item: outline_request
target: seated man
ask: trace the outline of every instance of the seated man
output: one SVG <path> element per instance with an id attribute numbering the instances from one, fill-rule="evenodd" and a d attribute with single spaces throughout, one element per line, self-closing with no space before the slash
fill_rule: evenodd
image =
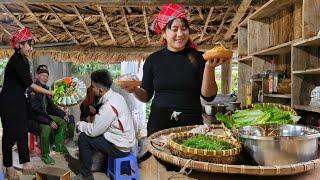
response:
<path id="1" fill-rule="evenodd" d="M 81 174 L 77 175 L 75 179 L 94 179 L 91 171 L 92 161 L 92 151 L 95 150 L 99 151 L 109 156 L 118 157 L 123 157 L 129 154 L 136 141 L 133 119 L 129 109 L 123 97 L 119 94 L 110 89 L 112 82 L 111 76 L 107 70 L 97 70 L 91 74 L 91 85 L 95 95 L 101 97 L 98 103 L 102 104 L 94 118 L 92 123 L 81 121 L 77 123 L 77 129 L 81 132 L 78 139 L 79 153 L 81 168 Z"/>
<path id="2" fill-rule="evenodd" d="M 40 127 L 40 132 L 41 150 L 42 154 L 41 157 L 42 161 L 46 164 L 55 164 L 54 160 L 49 156 L 50 150 L 50 133 L 54 130 L 55 151 L 64 153 L 67 152 L 64 144 L 66 127 L 67 127 L 67 118 L 65 112 L 55 105 L 50 97 L 41 93 L 37 93 L 31 90 L 29 97 L 30 107 L 30 111 L 32 119 L 39 123 Z M 36 81 L 35 83 L 40 86 L 44 88 L 49 89 L 46 84 L 48 80 L 49 74 L 48 69 L 46 65 L 40 65 L 37 69 Z"/>

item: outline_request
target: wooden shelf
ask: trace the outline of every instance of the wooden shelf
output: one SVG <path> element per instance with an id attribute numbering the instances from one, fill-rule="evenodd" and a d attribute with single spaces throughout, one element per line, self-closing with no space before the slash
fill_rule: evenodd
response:
<path id="1" fill-rule="evenodd" d="M 291 51 L 291 46 L 293 43 L 293 41 L 289 41 L 291 42 L 284 43 L 277 46 L 276 46 L 266 49 L 253 53 L 251 54 L 254 55 L 275 55 L 287 53 Z"/>
<path id="2" fill-rule="evenodd" d="M 238 26 L 243 27 L 247 27 L 248 23 L 248 17 L 245 19 L 240 23 L 239 24 Z"/>
<path id="3" fill-rule="evenodd" d="M 290 99 L 291 98 L 291 94 L 263 94 L 264 97 L 281 98 Z"/>
<path id="4" fill-rule="evenodd" d="M 320 74 L 320 68 L 315 68 L 317 69 L 313 69 L 301 70 L 297 70 L 292 72 L 292 74 L 298 74 L 296 75 L 303 74 L 301 75 L 307 74 L 305 75 L 312 74 Z"/>
<path id="5" fill-rule="evenodd" d="M 293 108 L 296 109 L 307 111 L 320 113 L 320 108 L 316 107 L 312 107 L 308 105 L 293 105 Z"/>
<path id="6" fill-rule="evenodd" d="M 320 55 L 320 21 L 316 18 L 319 14 L 320 5 L 319 0 L 269 0 L 249 17 L 247 22 L 242 22 L 238 27 L 238 43 L 238 49 L 239 55 L 248 56 L 239 59 L 238 65 L 240 77 L 238 83 L 238 87 L 241 91 L 238 96 L 242 101 L 240 102 L 245 102 L 246 92 L 244 87 L 248 84 L 252 84 L 252 101 L 256 103 L 259 90 L 265 92 L 263 95 L 265 102 L 271 102 L 283 104 L 289 104 L 293 107 L 301 110 L 320 113 L 320 108 L 317 108 L 308 106 L 310 99 L 310 93 L 315 87 L 320 85 Z M 291 77 L 291 85 L 292 87 L 291 94 L 268 94 L 266 79 L 251 79 L 251 76 L 272 69 L 287 72 L 289 77 Z M 250 58 L 252 56 L 251 61 L 247 62 Z"/>
<path id="7" fill-rule="evenodd" d="M 320 36 L 318 35 L 319 36 L 315 36 L 301 41 L 293 44 L 293 46 L 320 46 Z"/>
<path id="8" fill-rule="evenodd" d="M 262 79 L 261 78 L 257 78 L 255 79 L 251 79 L 252 82 L 262 82 Z"/>
<path id="9" fill-rule="evenodd" d="M 251 19 L 259 19 L 263 18 L 268 17 L 272 14 L 276 14 L 279 11 L 294 4 L 295 2 L 295 0 L 270 0 L 249 17 Z"/>
<path id="10" fill-rule="evenodd" d="M 252 61 L 252 56 L 244 56 L 246 57 L 238 58 L 238 62 Z"/>

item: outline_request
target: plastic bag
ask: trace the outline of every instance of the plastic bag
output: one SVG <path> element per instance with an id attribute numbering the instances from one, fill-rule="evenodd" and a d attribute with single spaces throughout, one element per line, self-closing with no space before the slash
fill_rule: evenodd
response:
<path id="1" fill-rule="evenodd" d="M 316 86 L 311 92 L 310 97 L 311 97 L 310 106 L 315 107 L 320 107 L 320 86 Z"/>

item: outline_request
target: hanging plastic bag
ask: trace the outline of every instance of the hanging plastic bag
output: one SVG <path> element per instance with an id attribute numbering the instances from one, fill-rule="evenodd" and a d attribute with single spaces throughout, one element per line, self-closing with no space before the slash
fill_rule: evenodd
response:
<path id="1" fill-rule="evenodd" d="M 310 98 L 311 96 L 310 106 L 315 107 L 320 107 L 320 86 L 316 86 L 311 92 Z"/>

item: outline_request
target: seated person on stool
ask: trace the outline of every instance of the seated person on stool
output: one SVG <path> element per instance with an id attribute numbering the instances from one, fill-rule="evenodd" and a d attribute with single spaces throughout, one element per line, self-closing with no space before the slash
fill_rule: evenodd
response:
<path id="1" fill-rule="evenodd" d="M 134 145 L 136 140 L 133 122 L 133 118 L 124 98 L 119 94 L 115 92 L 110 88 L 112 83 L 112 78 L 107 70 L 97 70 L 91 74 L 91 84 L 94 94 L 100 97 L 99 104 L 102 104 L 98 111 L 99 113 L 95 115 L 92 123 L 81 121 L 77 123 L 77 129 L 81 132 L 78 139 L 79 153 L 81 168 L 81 174 L 77 175 L 75 179 L 94 179 L 91 171 L 92 161 L 92 151 L 95 150 L 99 151 L 109 156 L 116 157 L 124 157 L 130 154 L 130 150 Z"/>
<path id="2" fill-rule="evenodd" d="M 42 154 L 41 157 L 42 161 L 46 164 L 55 164 L 54 160 L 49 156 L 50 150 L 50 134 L 53 129 L 54 131 L 55 151 L 59 152 L 66 153 L 67 151 L 64 144 L 66 128 L 67 126 L 67 118 L 66 113 L 53 103 L 52 99 L 49 96 L 31 91 L 29 96 L 30 108 L 32 118 L 39 123 L 40 127 L 40 132 L 41 150 Z M 36 82 L 34 83 L 44 88 L 49 89 L 49 88 L 46 84 L 48 80 L 49 74 L 48 69 L 46 65 L 40 65 L 37 69 Z"/>

